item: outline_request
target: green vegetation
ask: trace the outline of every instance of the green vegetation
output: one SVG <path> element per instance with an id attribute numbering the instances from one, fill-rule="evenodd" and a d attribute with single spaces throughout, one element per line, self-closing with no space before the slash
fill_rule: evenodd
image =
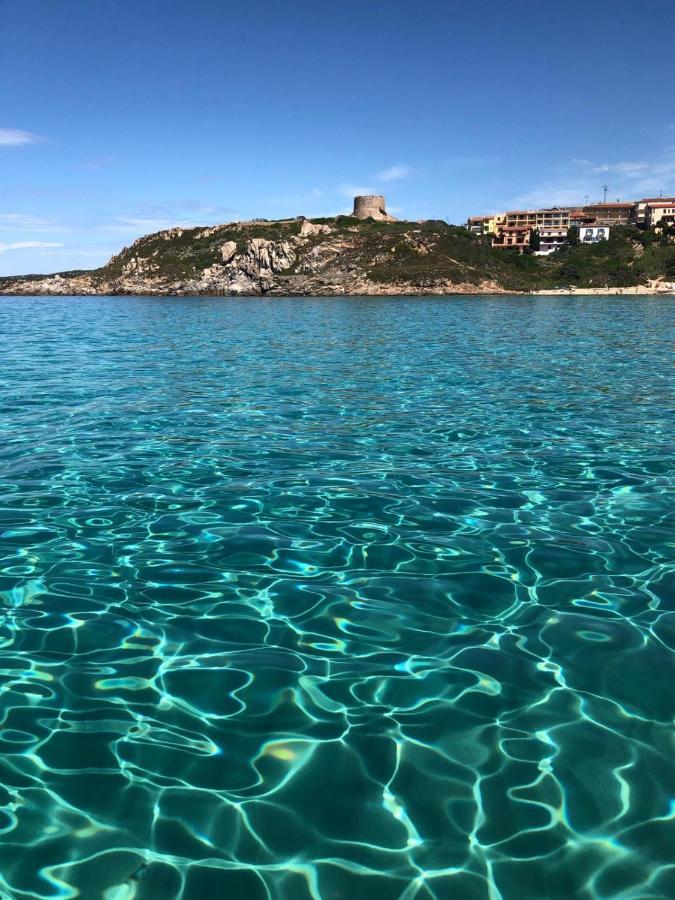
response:
<path id="1" fill-rule="evenodd" d="M 249 223 L 244 227 L 236 223 L 230 223 L 222 226 L 189 228 L 154 233 L 141 238 L 112 258 L 108 264 L 93 273 L 98 283 L 121 277 L 132 258 L 139 259 L 143 273 L 150 277 L 169 278 L 179 280 L 198 277 L 203 270 L 221 261 L 220 249 L 225 242 L 236 241 L 238 251 L 243 250 L 245 242 L 253 238 L 263 238 L 275 240 L 286 240 L 298 234 L 300 226 L 298 220 L 268 221 L 263 220 Z"/>
<path id="2" fill-rule="evenodd" d="M 372 280 L 383 283 L 404 283 L 422 290 L 440 279 L 455 283 L 474 284 L 490 281 L 512 290 L 529 290 L 528 278 L 523 274 L 521 259 L 513 252 L 492 250 L 489 238 L 474 235 L 463 227 L 452 226 L 440 221 L 429 221 L 422 223 L 376 223 L 358 230 L 362 236 L 361 259 L 357 259 Z"/>
<path id="3" fill-rule="evenodd" d="M 675 245 L 656 242 L 653 232 L 641 231 L 633 226 L 611 228 L 609 240 L 587 245 L 579 244 L 567 247 L 541 261 L 542 275 L 548 282 L 583 287 L 623 287 L 645 284 L 648 280 L 669 275 L 668 268 L 675 252 Z"/>
<path id="4" fill-rule="evenodd" d="M 568 286 L 581 287 L 623 287 L 644 284 L 650 279 L 673 276 L 675 272 L 675 244 L 660 242 L 654 234 L 629 227 L 613 227 L 608 241 L 582 245 L 578 241 L 544 258 L 509 250 L 492 250 L 487 238 L 473 235 L 465 229 L 434 222 L 420 226 L 420 235 L 435 234 L 432 249 L 421 255 L 409 239 L 395 243 L 386 263 L 372 266 L 369 273 L 374 280 L 423 282 L 431 276 L 472 283 L 493 279 L 506 289 L 531 290 Z"/>

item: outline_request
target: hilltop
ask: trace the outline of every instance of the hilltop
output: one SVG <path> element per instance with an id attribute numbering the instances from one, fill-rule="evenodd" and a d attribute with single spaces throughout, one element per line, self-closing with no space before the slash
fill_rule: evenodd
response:
<path id="1" fill-rule="evenodd" d="M 630 227 L 613 227 L 610 239 L 590 246 L 569 247 L 543 258 L 490 247 L 489 239 L 437 220 L 419 222 L 366 220 L 350 216 L 316 219 L 258 220 L 205 227 L 175 228 L 141 237 L 97 270 L 0 278 L 0 294 L 154 294 L 260 295 L 425 294 L 526 292 L 564 287 L 589 288 L 619 288 L 659 281 L 675 281 L 675 245 L 658 240 L 653 232 Z"/>

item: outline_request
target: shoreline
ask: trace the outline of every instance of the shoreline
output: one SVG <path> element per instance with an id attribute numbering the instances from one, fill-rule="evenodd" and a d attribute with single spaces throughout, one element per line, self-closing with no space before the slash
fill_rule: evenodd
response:
<path id="1" fill-rule="evenodd" d="M 171 298 L 184 297 L 207 297 L 223 299 L 242 298 L 257 299 L 315 299 L 344 297 L 393 298 L 405 297 L 410 298 L 489 296 L 495 297 L 525 296 L 652 296 L 675 297 L 675 284 L 666 289 L 653 287 L 595 288 L 566 288 L 544 289 L 533 291 L 492 290 L 479 291 L 475 290 L 411 291 L 346 292 L 272 293 L 254 293 L 242 292 L 232 293 L 210 292 L 158 292 L 141 290 L 125 292 L 94 292 L 60 291 L 56 292 L 0 291 L 0 297 L 93 297 L 106 297 L 110 298 L 139 297 Z"/>
<path id="2" fill-rule="evenodd" d="M 281 296 L 285 297 L 510 295 L 515 296 L 675 296 L 675 286 L 670 257 L 661 245 L 646 274 L 633 266 L 640 255 L 630 232 L 619 233 L 604 257 L 572 249 L 561 261 L 522 260 L 487 248 L 465 229 L 433 221 L 384 223 L 347 217 L 313 221 L 303 219 L 231 223 L 215 226 L 176 227 L 143 236 L 110 258 L 107 264 L 96 269 L 0 277 L 0 295 L 85 296 Z M 641 277 L 644 282 L 627 286 L 607 286 L 609 279 L 625 280 Z M 574 285 L 573 280 L 586 281 L 588 286 Z M 561 265 L 568 256 L 571 269 Z"/>
<path id="3" fill-rule="evenodd" d="M 537 291 L 527 292 L 533 295 L 550 296 L 576 296 L 581 295 L 604 296 L 621 296 L 625 295 L 634 296 L 654 296 L 658 295 L 669 296 L 675 296 L 675 283 L 669 283 L 658 286 L 639 286 L 604 288 L 566 288 L 542 289 Z"/>

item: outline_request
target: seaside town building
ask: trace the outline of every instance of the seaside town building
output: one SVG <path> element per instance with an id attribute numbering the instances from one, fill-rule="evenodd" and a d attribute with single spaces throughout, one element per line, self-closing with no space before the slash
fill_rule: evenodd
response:
<path id="1" fill-rule="evenodd" d="M 571 215 L 580 211 L 567 207 L 555 207 L 545 209 L 521 211 L 513 211 L 505 213 L 505 226 L 510 227 L 549 228 L 569 227 Z"/>
<path id="2" fill-rule="evenodd" d="M 569 226 L 556 226 L 552 227 L 549 226 L 539 229 L 540 245 L 537 255 L 547 255 L 558 250 L 567 243 L 567 237 Z"/>
<path id="3" fill-rule="evenodd" d="M 675 205 L 675 197 L 659 197 L 657 198 L 644 198 L 637 202 L 634 218 L 636 225 L 641 228 L 646 228 L 650 226 L 651 222 L 651 207 L 656 204 L 664 203 L 669 205 Z"/>
<path id="4" fill-rule="evenodd" d="M 600 203 L 588 205 L 584 207 L 584 212 L 594 219 L 596 224 L 608 226 L 615 225 L 629 225 L 633 220 L 636 207 L 636 203 L 632 201 L 624 201 L 626 202 L 604 203 Z"/>
<path id="5" fill-rule="evenodd" d="M 570 226 L 580 227 L 584 225 L 595 224 L 595 217 L 591 215 L 582 208 L 574 211 L 570 216 Z"/>
<path id="6" fill-rule="evenodd" d="M 492 247 L 500 249 L 515 249 L 521 252 L 530 245 L 530 238 L 533 228 L 527 225 L 521 225 L 509 226 L 503 225 L 492 237 Z"/>
<path id="7" fill-rule="evenodd" d="M 504 219 L 504 215 L 500 214 L 485 216 L 474 216 L 469 218 L 467 225 L 470 231 L 476 234 L 494 234 L 503 225 Z"/>
<path id="8" fill-rule="evenodd" d="M 539 253 L 543 255 L 559 249 L 566 243 L 568 229 L 573 225 L 579 226 L 595 222 L 594 218 L 582 208 L 574 207 L 554 207 L 536 210 L 521 210 L 507 211 L 501 218 L 504 224 L 496 227 L 490 232 L 493 236 L 492 246 L 496 248 L 516 249 L 521 252 L 530 245 L 531 234 L 535 229 L 539 232 L 541 243 Z M 477 220 L 485 217 L 473 217 Z"/>
<path id="9" fill-rule="evenodd" d="M 611 226 L 634 225 L 640 228 L 654 227 L 658 230 L 666 226 L 675 228 L 675 198 L 662 198 L 647 198 L 637 201 L 621 201 L 588 204 L 582 207 L 554 207 L 541 209 L 513 210 L 487 216 L 471 216 L 467 222 L 467 228 L 475 234 L 491 236 L 491 246 L 496 249 L 511 249 L 523 253 L 532 246 L 532 235 L 535 230 L 539 233 L 539 249 L 535 252 L 539 255 L 547 255 L 566 245 L 569 227 L 576 226 L 579 230 L 580 242 L 586 244 L 608 239 Z"/>
<path id="10" fill-rule="evenodd" d="M 475 234 L 479 234 L 479 235 L 491 233 L 488 229 L 487 224 L 490 220 L 490 216 L 470 216 L 467 221 L 467 226 L 468 230 Z"/>
<path id="11" fill-rule="evenodd" d="M 657 201 L 651 201 L 647 204 L 645 212 L 645 227 L 652 227 L 659 230 L 665 226 L 671 227 L 675 225 L 675 199 L 668 199 L 664 198 Z"/>
<path id="12" fill-rule="evenodd" d="M 608 239 L 610 230 L 609 226 L 594 226 L 585 225 L 580 227 L 579 232 L 579 241 L 584 244 L 593 243 Z"/>

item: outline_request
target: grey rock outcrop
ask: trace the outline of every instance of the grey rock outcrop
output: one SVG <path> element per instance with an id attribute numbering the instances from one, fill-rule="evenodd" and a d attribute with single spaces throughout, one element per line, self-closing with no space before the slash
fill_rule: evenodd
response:
<path id="1" fill-rule="evenodd" d="M 235 241 L 228 241 L 224 243 L 220 249 L 222 261 L 226 264 L 230 262 L 234 257 L 236 253 L 237 249 L 237 245 Z"/>
<path id="2" fill-rule="evenodd" d="M 299 234 L 302 237 L 308 237 L 331 233 L 333 229 L 328 224 L 322 223 L 313 223 L 306 219 L 302 221 Z"/>
<path id="3" fill-rule="evenodd" d="M 238 259 L 238 267 L 247 274 L 255 277 L 272 273 L 280 273 L 290 268 L 296 261 L 297 255 L 290 241 L 281 241 L 277 242 L 260 238 L 254 238 L 248 241 L 243 252 Z"/>

